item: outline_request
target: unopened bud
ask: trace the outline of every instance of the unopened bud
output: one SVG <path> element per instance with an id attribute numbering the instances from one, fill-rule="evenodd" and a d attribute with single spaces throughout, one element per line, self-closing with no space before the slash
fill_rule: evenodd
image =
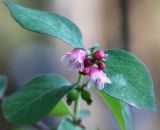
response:
<path id="1" fill-rule="evenodd" d="M 84 101 L 87 101 L 85 102 L 89 105 L 91 105 L 92 101 L 91 96 L 89 92 L 85 90 L 84 89 L 81 93 L 81 96 Z"/>
<path id="2" fill-rule="evenodd" d="M 86 67 L 90 67 L 92 64 L 92 59 L 90 58 L 85 58 L 84 61 L 84 66 Z"/>
<path id="3" fill-rule="evenodd" d="M 78 97 L 78 91 L 76 89 L 72 89 L 74 90 L 69 91 L 67 95 L 67 100 L 66 101 L 68 105 L 71 105 L 73 101 L 75 101 Z"/>
<path id="4" fill-rule="evenodd" d="M 106 66 L 105 63 L 101 62 L 98 63 L 98 67 L 100 70 L 104 70 Z"/>
<path id="5" fill-rule="evenodd" d="M 104 59 L 105 57 L 106 59 L 106 55 L 104 51 L 102 50 L 98 50 L 94 52 L 94 59 L 99 61 Z"/>

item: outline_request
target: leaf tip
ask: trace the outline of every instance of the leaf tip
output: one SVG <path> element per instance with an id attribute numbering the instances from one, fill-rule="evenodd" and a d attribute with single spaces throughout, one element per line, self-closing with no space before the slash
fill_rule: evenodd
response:
<path id="1" fill-rule="evenodd" d="M 11 1 L 7 0 L 3 0 L 2 3 L 7 7 L 9 7 Z"/>

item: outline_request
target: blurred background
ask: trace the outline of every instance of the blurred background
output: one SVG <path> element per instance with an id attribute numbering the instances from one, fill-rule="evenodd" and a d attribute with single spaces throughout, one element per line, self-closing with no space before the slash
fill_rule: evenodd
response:
<path id="1" fill-rule="evenodd" d="M 85 47 L 91 47 L 94 43 L 98 42 L 102 48 L 108 49 L 115 48 L 121 48 L 129 51 L 133 53 L 145 63 L 149 70 L 153 78 L 157 104 L 157 112 L 152 112 L 144 110 L 140 110 L 130 106 L 133 120 L 133 130 L 159 130 L 160 126 L 160 77 L 160 54 L 160 0 L 84 0 L 19 0 L 15 0 L 23 5 L 43 10 L 52 11 L 67 17 L 79 26 L 83 34 Z M 9 77 L 9 81 L 7 94 L 10 94 L 29 80 L 34 76 L 41 73 L 57 73 L 62 75 L 72 82 L 76 80 L 71 77 L 76 77 L 76 73 L 67 72 L 66 65 L 61 64 L 60 57 L 73 48 L 61 41 L 45 35 L 35 33 L 22 29 L 11 17 L 8 10 L 1 2 L 0 5 L 0 73 Z M 94 95 L 94 102 L 92 107 L 87 107 L 83 102 L 83 107 L 91 110 L 91 117 L 85 119 L 83 123 L 87 126 L 88 130 L 95 130 L 95 128 L 100 128 L 100 130 L 119 130 L 111 114 L 97 95 Z M 0 130 L 13 130 L 14 126 L 5 121 L 0 110 Z M 53 119 L 53 125 L 57 125 L 60 119 Z"/>

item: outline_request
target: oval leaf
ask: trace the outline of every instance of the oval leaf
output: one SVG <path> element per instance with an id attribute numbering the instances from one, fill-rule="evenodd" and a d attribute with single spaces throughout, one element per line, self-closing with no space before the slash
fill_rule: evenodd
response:
<path id="1" fill-rule="evenodd" d="M 128 104 L 125 103 L 117 99 L 110 96 L 104 92 L 102 91 L 96 90 L 96 91 L 100 96 L 103 100 L 109 109 L 112 113 L 116 121 L 119 126 L 120 130 L 132 130 L 132 124 L 131 117 L 129 109 Z"/>
<path id="2" fill-rule="evenodd" d="M 64 119 L 64 121 L 63 119 L 57 129 L 58 130 L 85 130 L 83 129 L 82 128 L 77 126 L 74 124 L 68 119 Z"/>
<path id="3" fill-rule="evenodd" d="M 2 103 L 2 107 L 5 118 L 9 121 L 15 124 L 22 124 L 20 125 L 28 124 L 32 124 L 38 121 L 47 115 L 56 105 L 62 98 L 72 87 L 73 86 L 69 86 L 69 83 L 64 78 L 54 75 L 43 75 L 34 78 L 29 82 L 21 89 L 16 92 L 10 96 L 5 98 Z"/>
<path id="4" fill-rule="evenodd" d="M 7 77 L 6 77 L 2 75 L 0 75 L 0 101 L 2 99 L 7 87 Z"/>
<path id="5" fill-rule="evenodd" d="M 146 109 L 155 110 L 156 106 L 155 103 L 155 99 L 153 89 L 153 85 L 151 77 L 147 69 L 143 63 L 134 56 L 128 52 L 117 49 L 106 51 L 108 55 L 106 62 L 106 66 L 105 71 L 107 75 L 111 80 L 112 83 L 106 86 L 103 90 L 105 92 L 112 96 L 128 103 L 136 107 Z"/>
<path id="6" fill-rule="evenodd" d="M 83 48 L 82 41 L 82 37 L 81 33 L 79 29 L 76 25 L 66 18 L 57 14 L 43 11 L 33 9 L 24 7 L 20 5 L 10 1 L 4 1 L 5 4 L 9 9 L 12 16 L 23 28 L 36 32 L 47 34 L 58 38 L 66 42 L 76 48 Z"/>
<path id="7" fill-rule="evenodd" d="M 70 114 L 70 111 L 68 107 L 64 102 L 62 99 L 54 108 L 51 112 L 50 115 L 57 116 L 65 116 Z"/>

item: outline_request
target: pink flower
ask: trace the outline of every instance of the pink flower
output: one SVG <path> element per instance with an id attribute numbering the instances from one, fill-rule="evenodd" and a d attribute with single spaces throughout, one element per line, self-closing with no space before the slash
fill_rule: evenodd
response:
<path id="1" fill-rule="evenodd" d="M 105 86 L 106 84 L 110 84 L 111 82 L 109 78 L 108 78 L 104 72 L 97 67 L 96 66 L 92 66 L 90 69 L 89 80 L 88 86 L 89 88 L 93 85 L 95 85 L 98 89 L 102 90 Z"/>
<path id="2" fill-rule="evenodd" d="M 79 49 L 76 49 L 74 50 L 70 52 L 69 52 L 61 58 L 63 62 L 64 61 L 68 61 L 69 62 L 68 69 L 68 70 L 72 71 L 71 70 L 78 68 L 80 72 L 82 72 L 84 68 L 84 61 L 86 54 L 87 53 L 83 50 Z"/>

